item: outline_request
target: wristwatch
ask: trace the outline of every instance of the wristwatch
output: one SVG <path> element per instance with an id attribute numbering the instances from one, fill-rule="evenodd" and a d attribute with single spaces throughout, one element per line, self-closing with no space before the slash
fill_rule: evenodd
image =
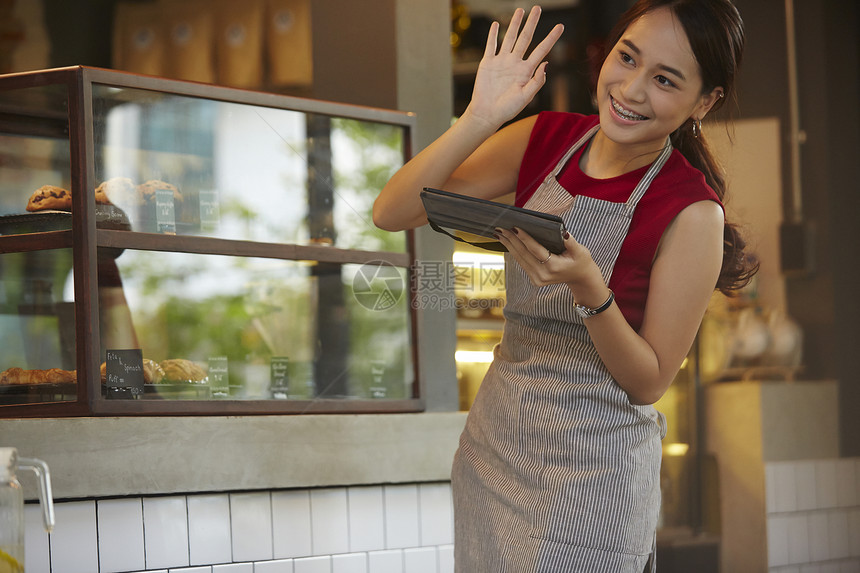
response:
<path id="1" fill-rule="evenodd" d="M 609 295 L 606 301 L 596 308 L 591 308 L 574 302 L 574 308 L 581 318 L 585 319 L 596 315 L 604 311 L 610 307 L 614 299 L 614 292 L 609 288 Z"/>

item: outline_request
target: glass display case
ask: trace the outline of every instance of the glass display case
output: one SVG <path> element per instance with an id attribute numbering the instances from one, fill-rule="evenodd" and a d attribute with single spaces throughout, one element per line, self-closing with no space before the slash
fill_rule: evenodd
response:
<path id="1" fill-rule="evenodd" d="M 371 206 L 381 187 L 412 153 L 415 119 L 411 114 L 211 86 L 84 67 L 74 67 L 0 76 L 0 416 L 418 411 L 422 406 L 414 339 L 411 233 L 382 232 L 372 224 Z"/>

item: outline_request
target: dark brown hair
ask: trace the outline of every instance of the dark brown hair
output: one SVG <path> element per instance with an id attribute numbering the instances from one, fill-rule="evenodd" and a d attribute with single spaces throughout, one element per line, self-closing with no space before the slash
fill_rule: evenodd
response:
<path id="1" fill-rule="evenodd" d="M 707 94 L 719 86 L 725 96 L 717 99 L 710 111 L 717 111 L 727 100 L 736 103 L 735 79 L 741 63 L 745 41 L 743 21 L 735 6 L 728 0 L 639 0 L 623 14 L 611 32 L 606 45 L 606 56 L 610 53 L 630 25 L 643 15 L 658 8 L 669 8 L 683 28 L 700 69 L 703 82 L 702 93 Z M 747 285 L 758 269 L 758 263 L 744 252 L 746 244 L 736 225 L 726 222 L 724 229 L 724 249 L 722 266 L 716 288 L 725 294 L 731 294 Z M 690 163 L 704 174 L 706 180 L 722 201 L 726 195 L 726 183 L 722 169 L 711 153 L 703 135 L 693 136 L 692 117 L 670 135 L 672 143 Z"/>

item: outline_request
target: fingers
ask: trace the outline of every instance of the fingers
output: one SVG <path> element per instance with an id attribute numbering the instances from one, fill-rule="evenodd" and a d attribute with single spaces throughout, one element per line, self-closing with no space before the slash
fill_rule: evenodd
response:
<path id="1" fill-rule="evenodd" d="M 525 12 L 520 8 L 516 9 L 512 17 L 504 37 L 499 53 L 511 53 L 520 57 L 524 56 L 532 41 L 541 15 L 541 10 L 539 6 L 533 6 L 521 31 L 520 29 Z M 562 24 L 557 24 L 532 52 L 527 61 L 534 66 L 548 54 L 563 32 L 564 28 Z M 484 55 L 492 55 L 496 54 L 497 39 L 499 27 L 498 22 L 491 24 L 492 47 L 491 51 L 489 41 Z"/>
<path id="2" fill-rule="evenodd" d="M 510 230 L 503 230 L 497 229 L 500 240 L 517 259 L 522 266 L 532 266 L 546 263 L 551 258 L 548 257 L 549 251 L 522 229 L 515 228 Z"/>
<path id="3" fill-rule="evenodd" d="M 532 99 L 544 85 L 546 81 L 546 72 L 547 62 L 543 62 L 535 71 L 531 78 L 524 87 L 525 95 L 530 99 Z"/>
<path id="4" fill-rule="evenodd" d="M 517 38 L 524 14 L 524 10 L 520 8 L 517 8 L 512 17 L 502 43 L 500 53 L 507 53 L 512 52 L 517 42 Z"/>
<path id="5" fill-rule="evenodd" d="M 517 38 L 516 43 L 513 48 L 513 53 L 522 57 L 526 52 L 533 38 L 536 27 L 540 18 L 541 10 L 538 6 L 534 6 L 531 10 L 522 31 Z"/>
<path id="6" fill-rule="evenodd" d="M 548 55 L 552 48 L 561 36 L 564 30 L 563 24 L 557 24 L 550 32 L 535 48 L 529 56 L 527 61 L 532 65 L 536 65 Z"/>
<path id="7" fill-rule="evenodd" d="M 484 58 L 492 57 L 496 54 L 498 38 L 499 27 L 499 23 L 494 21 L 491 25 L 484 53 Z"/>

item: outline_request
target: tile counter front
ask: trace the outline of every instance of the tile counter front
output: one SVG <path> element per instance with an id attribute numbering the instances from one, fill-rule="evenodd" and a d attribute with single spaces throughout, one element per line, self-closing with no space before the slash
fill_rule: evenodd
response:
<path id="1" fill-rule="evenodd" d="M 723 571 L 769 571 L 773 573 L 860 573 L 860 458 L 839 458 L 838 427 L 838 389 L 834 381 L 808 382 L 744 382 L 713 384 L 706 388 L 707 443 L 710 452 L 716 456 L 719 473 L 720 508 L 722 529 L 721 556 Z"/>
<path id="2" fill-rule="evenodd" d="M 315 573 L 452 571 L 453 541 L 449 477 L 452 458 L 465 420 L 464 412 L 376 415 L 24 419 L 0 421 L 0 435 L 24 455 L 44 459 L 52 470 L 58 524 L 51 536 L 42 531 L 38 504 L 27 503 L 27 570 L 47 573 L 145 571 L 244 571 L 270 572 Z M 36 499 L 36 484 L 22 479 L 27 499 Z"/>
<path id="3" fill-rule="evenodd" d="M 453 523 L 450 488 L 446 482 L 330 488 L 75 501 L 57 503 L 57 529 L 49 537 L 42 529 L 37 506 L 27 505 L 27 571 L 48 573 L 165 571 L 200 572 L 381 573 L 453 572 Z"/>

